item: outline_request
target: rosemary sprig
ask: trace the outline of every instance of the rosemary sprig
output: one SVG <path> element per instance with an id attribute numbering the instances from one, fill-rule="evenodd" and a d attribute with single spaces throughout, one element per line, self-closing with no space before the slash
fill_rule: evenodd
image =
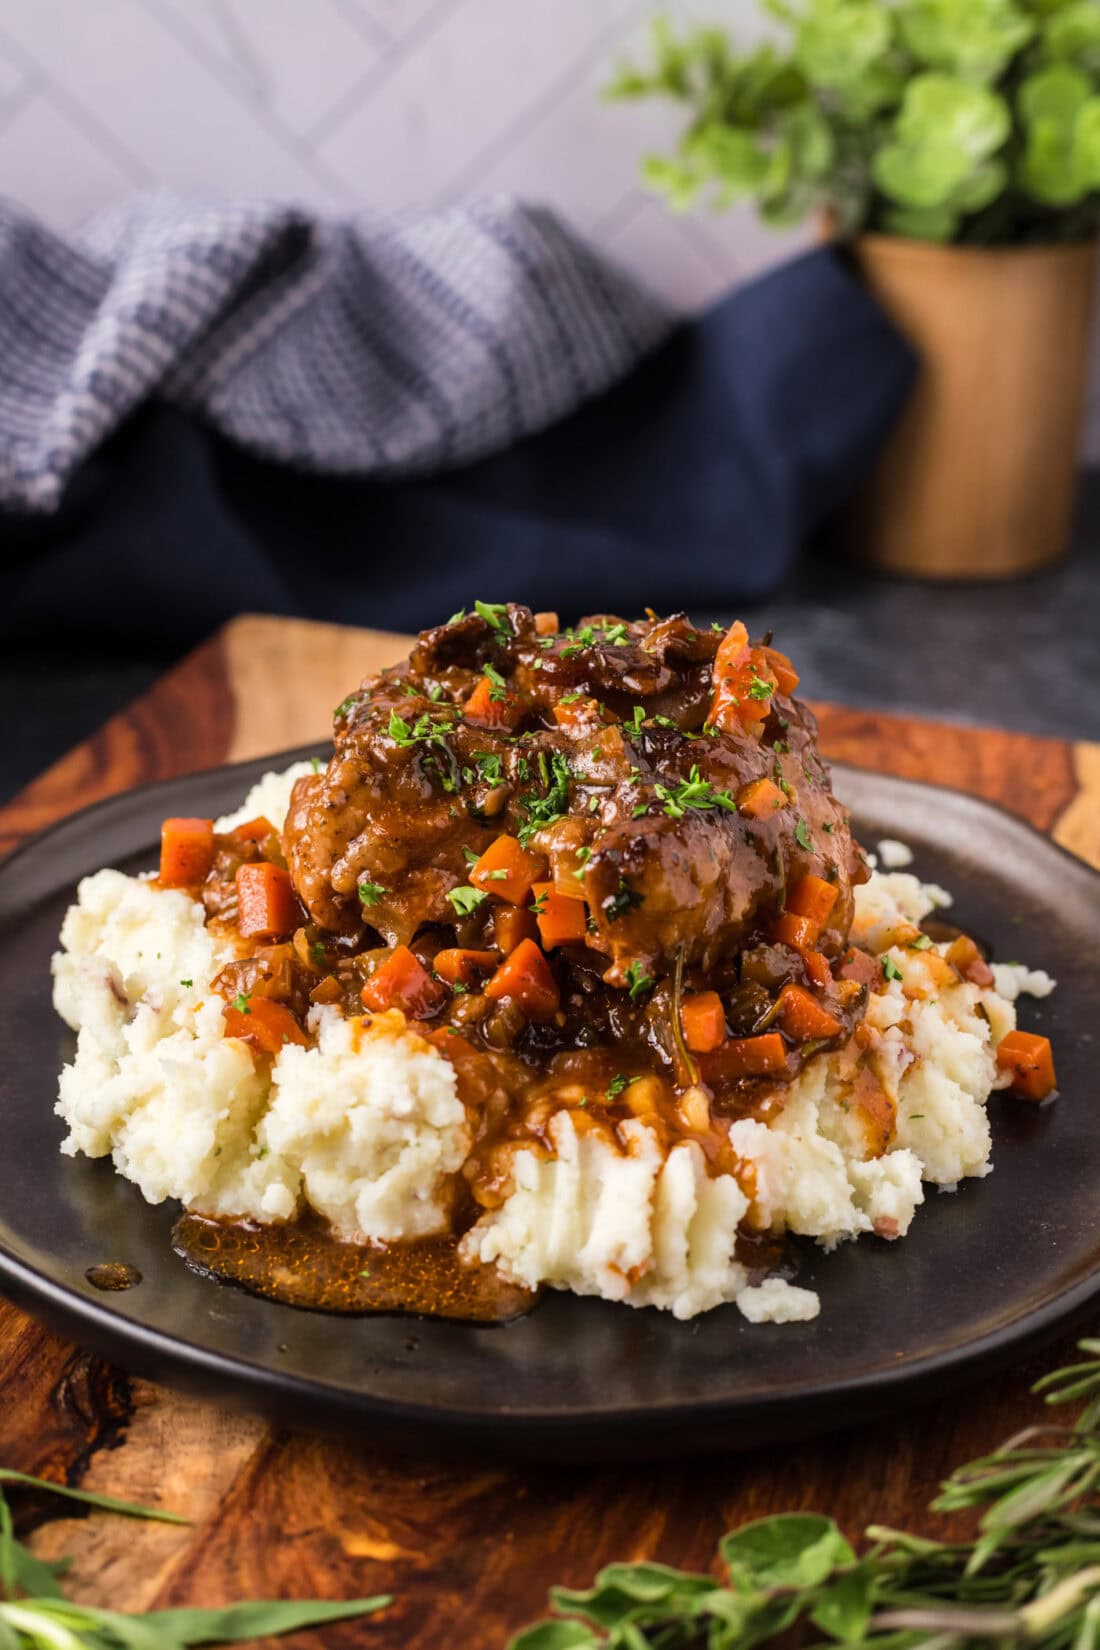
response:
<path id="1" fill-rule="evenodd" d="M 163 1610 L 131 1615 L 74 1603 L 63 1596 L 59 1581 L 67 1565 L 44 1563 L 15 1537 L 8 1501 L 0 1488 L 0 1650 L 177 1650 L 190 1645 L 239 1643 L 372 1613 L 392 1602 L 387 1595 L 349 1601 L 291 1600 L 248 1601 L 216 1608 Z M 73 1489 L 12 1470 L 0 1468 L 0 1483 L 31 1487 L 104 1511 L 134 1518 L 183 1524 L 188 1521 L 175 1514 L 110 1497 Z"/>
<path id="2" fill-rule="evenodd" d="M 1051 1406 L 1084 1400 L 1085 1406 L 1071 1425 L 1035 1425 L 1007 1440 L 991 1454 L 961 1467 L 946 1481 L 931 1510 L 977 1514 L 974 1539 L 950 1544 L 873 1524 L 858 1553 L 830 1518 L 804 1513 L 775 1515 L 730 1532 L 719 1545 L 725 1581 L 650 1563 L 608 1565 L 588 1591 L 552 1590 L 552 1615 L 515 1636 L 510 1650 L 743 1650 L 777 1641 L 824 1650 L 835 1644 L 879 1650 L 969 1650 L 970 1646 L 1033 1647 L 1037 1650 L 1100 1650 L 1100 1338 L 1079 1343 L 1087 1361 L 1046 1375 L 1034 1388 Z"/>

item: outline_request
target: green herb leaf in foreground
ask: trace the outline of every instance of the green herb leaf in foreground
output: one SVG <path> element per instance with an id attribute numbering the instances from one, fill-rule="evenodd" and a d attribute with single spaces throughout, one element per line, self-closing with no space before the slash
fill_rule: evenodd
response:
<path id="1" fill-rule="evenodd" d="M 523 1631 L 512 1641 L 511 1650 L 750 1650 L 789 1635 L 786 1644 L 858 1646 L 874 1650 L 967 1650 L 973 1646 L 1034 1647 L 1038 1650 L 1100 1650 L 1100 1339 L 1080 1343 L 1087 1361 L 1048 1375 L 1034 1388 L 1051 1405 L 1086 1402 L 1073 1425 L 1044 1423 L 1017 1434 L 988 1456 L 961 1467 L 945 1482 L 933 1512 L 973 1511 L 977 1526 L 973 1540 L 950 1544 L 877 1526 L 867 1529 L 865 1550 L 858 1554 L 830 1518 L 806 1513 L 782 1514 L 756 1521 L 728 1534 L 719 1545 L 725 1582 L 652 1563 L 609 1565 L 587 1591 L 553 1590 L 553 1616 Z"/>
<path id="2" fill-rule="evenodd" d="M 392 1602 L 388 1595 L 341 1601 L 297 1600 L 248 1601 L 221 1607 L 159 1611 L 132 1615 L 80 1605 L 63 1598 L 57 1578 L 66 1566 L 45 1564 L 14 1536 L 10 1508 L 0 1490 L 0 1650 L 180 1650 L 184 1646 L 240 1643 L 373 1613 Z M 0 1467 L 0 1483 L 39 1489 L 102 1511 L 137 1519 L 186 1524 L 180 1515 L 107 1496 L 74 1489 Z"/>

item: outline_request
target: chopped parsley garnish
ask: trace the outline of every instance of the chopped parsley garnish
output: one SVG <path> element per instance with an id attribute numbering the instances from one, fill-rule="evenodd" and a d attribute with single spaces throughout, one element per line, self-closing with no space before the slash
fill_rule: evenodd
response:
<path id="1" fill-rule="evenodd" d="M 587 864 L 591 857 L 592 851 L 591 847 L 587 846 L 582 846 L 576 849 L 574 857 L 577 863 L 582 864 Z"/>
<path id="2" fill-rule="evenodd" d="M 884 975 L 887 980 L 901 980 L 903 976 L 901 971 L 897 965 L 891 957 L 888 956 L 883 959 L 882 965 Z"/>
<path id="3" fill-rule="evenodd" d="M 626 625 L 622 623 L 617 624 L 603 627 L 603 638 L 606 643 L 613 645 L 625 645 L 629 639 L 629 635 Z"/>
<path id="4" fill-rule="evenodd" d="M 646 711 L 644 706 L 634 705 L 631 719 L 623 724 L 635 736 L 640 733 L 643 724 L 646 719 Z"/>
<path id="5" fill-rule="evenodd" d="M 630 1000 L 635 1001 L 644 992 L 654 985 L 654 977 L 646 973 L 639 962 L 633 961 L 626 970 Z"/>
<path id="6" fill-rule="evenodd" d="M 580 691 L 576 691 L 568 694 L 562 695 L 558 703 L 565 705 L 571 705 L 577 703 L 585 697 L 584 693 Z"/>
<path id="7" fill-rule="evenodd" d="M 466 916 L 471 915 L 488 897 L 486 893 L 466 884 L 450 890 L 447 897 L 458 915 Z"/>
<path id="8" fill-rule="evenodd" d="M 508 617 L 506 604 L 499 604 L 474 601 L 474 612 L 486 622 L 497 635 L 510 638 L 515 634 L 512 625 Z"/>
<path id="9" fill-rule="evenodd" d="M 507 697 L 507 687 L 504 677 L 492 664 L 487 663 L 483 667 L 483 673 L 491 684 L 489 696 L 491 702 L 499 703 L 505 701 Z"/>
<path id="10" fill-rule="evenodd" d="M 333 713 L 334 720 L 338 720 L 345 716 L 350 709 L 355 704 L 358 694 L 352 693 L 337 706 Z"/>
<path id="11" fill-rule="evenodd" d="M 433 702 L 439 702 L 443 696 L 443 687 L 438 683 L 432 683 L 428 689 L 428 697 Z"/>
<path id="12" fill-rule="evenodd" d="M 323 961 L 325 957 L 325 946 L 323 942 L 319 941 L 315 941 L 309 945 L 309 955 L 316 961 Z"/>
<path id="13" fill-rule="evenodd" d="M 358 884 L 358 895 L 361 902 L 364 906 L 371 907 L 379 904 L 385 895 L 385 888 L 378 883 L 367 881 Z"/>
<path id="14" fill-rule="evenodd" d="M 639 802 L 632 810 L 631 818 L 638 818 L 648 814 L 648 804 L 644 802 Z"/>
<path id="15" fill-rule="evenodd" d="M 520 844 L 525 846 L 538 830 L 562 817 L 568 806 L 571 774 L 567 758 L 560 752 L 552 752 L 548 765 L 545 751 L 538 752 L 538 768 L 547 793 L 541 796 L 535 791 L 523 793 L 519 799 L 519 806 L 527 818 L 517 833 Z"/>
<path id="16" fill-rule="evenodd" d="M 234 1001 L 233 1006 L 240 1014 L 250 1014 L 250 994 L 240 993 Z"/>
<path id="17" fill-rule="evenodd" d="M 748 691 L 748 697 L 753 700 L 762 701 L 769 699 L 774 693 L 773 685 L 754 673 Z"/>
<path id="18" fill-rule="evenodd" d="M 464 845 L 462 851 L 467 865 L 471 866 L 477 863 L 480 856 L 474 850 Z"/>
<path id="19" fill-rule="evenodd" d="M 683 818 L 687 810 L 705 811 L 717 808 L 732 812 L 737 812 L 737 804 L 729 791 L 716 791 L 700 774 L 697 766 L 693 765 L 687 779 L 672 787 L 658 784 L 654 787 L 657 795 L 664 805 L 664 811 L 668 816 L 678 819 Z"/>
<path id="20" fill-rule="evenodd" d="M 615 893 L 607 897 L 602 903 L 602 908 L 610 922 L 616 920 L 628 911 L 644 903 L 644 897 L 631 887 L 625 878 L 620 876 L 619 886 Z"/>
<path id="21" fill-rule="evenodd" d="M 834 822 L 828 821 L 823 823 L 823 830 L 828 834 L 833 834 L 835 829 Z"/>
<path id="22" fill-rule="evenodd" d="M 543 892 L 536 896 L 533 900 L 530 908 L 536 916 L 543 914 L 545 910 L 548 900 L 547 892 Z"/>
<path id="23" fill-rule="evenodd" d="M 784 740 L 777 740 L 773 742 L 772 749 L 778 754 L 788 754 L 790 750 L 789 742 Z"/>
<path id="24" fill-rule="evenodd" d="M 933 942 L 929 936 L 922 933 L 914 940 L 910 942 L 909 949 L 920 951 L 925 951 L 932 948 Z"/>
<path id="25" fill-rule="evenodd" d="M 322 764 L 319 758 L 313 757 L 311 760 L 311 769 L 314 774 L 321 772 L 322 768 Z"/>
<path id="26" fill-rule="evenodd" d="M 505 868 L 498 868 L 482 872 L 483 880 L 490 880 L 503 881 L 508 879 L 509 871 Z"/>
<path id="27" fill-rule="evenodd" d="M 796 840 L 803 849 L 812 850 L 812 840 L 809 829 L 804 819 L 799 817 L 795 826 L 794 835 Z"/>
<path id="28" fill-rule="evenodd" d="M 193 986 L 193 979 L 182 979 L 178 982 L 180 986 L 185 989 L 191 989 Z"/>
<path id="29" fill-rule="evenodd" d="M 605 1097 L 610 1102 L 624 1091 L 631 1080 L 625 1073 L 616 1073 L 607 1086 Z"/>
<path id="30" fill-rule="evenodd" d="M 467 612 L 466 608 L 461 608 L 451 615 L 446 622 L 447 625 L 455 624 L 465 619 Z"/>
<path id="31" fill-rule="evenodd" d="M 499 784 L 503 778 L 501 755 L 485 752 L 475 752 L 474 756 L 481 779 L 490 784 Z"/>
<path id="32" fill-rule="evenodd" d="M 453 726 L 451 722 L 441 723 L 433 722 L 430 713 L 424 711 L 412 726 L 395 711 L 391 711 L 387 729 L 388 736 L 401 748 L 409 748 L 418 743 L 444 743 L 446 734 L 452 731 Z"/>

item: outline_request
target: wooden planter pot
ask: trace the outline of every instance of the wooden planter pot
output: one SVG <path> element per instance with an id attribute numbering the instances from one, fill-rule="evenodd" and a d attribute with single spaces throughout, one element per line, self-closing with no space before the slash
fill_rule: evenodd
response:
<path id="1" fill-rule="evenodd" d="M 1058 558 L 1067 546 L 1074 497 L 1098 255 L 1098 243 L 1003 249 L 946 247 L 871 234 L 853 241 L 849 252 L 871 290 L 922 358 L 921 376 L 898 426 L 844 523 L 851 550 L 888 571 L 939 579 L 996 578 L 1036 569 Z"/>

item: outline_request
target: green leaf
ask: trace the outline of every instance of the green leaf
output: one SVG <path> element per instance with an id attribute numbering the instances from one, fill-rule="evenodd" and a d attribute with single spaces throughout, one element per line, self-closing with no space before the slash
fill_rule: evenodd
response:
<path id="1" fill-rule="evenodd" d="M 67 1499 L 95 1507 L 102 1510 L 139 1519 L 177 1524 L 187 1524 L 188 1520 L 181 1515 L 169 1511 L 153 1508 L 106 1495 L 72 1488 L 28 1475 L 9 1469 L 0 1468 L 0 1483 L 8 1482 L 43 1490 Z"/>
<path id="2" fill-rule="evenodd" d="M 392 1601 L 392 1595 L 377 1596 L 345 1601 L 255 1601 L 207 1609 L 181 1609 L 150 1612 L 142 1619 L 154 1629 L 168 1635 L 166 1642 L 173 1646 L 240 1642 L 367 1615 L 386 1608 Z"/>
<path id="3" fill-rule="evenodd" d="M 833 1638 L 848 1643 L 855 1643 L 863 1639 L 870 1615 L 874 1584 L 874 1574 L 871 1565 L 865 1562 L 849 1572 L 840 1576 L 819 1599 L 810 1613 L 814 1623 Z"/>
<path id="4" fill-rule="evenodd" d="M 859 78 L 888 49 L 891 39 L 891 25 L 885 9 L 874 0 L 814 0 L 807 14 L 798 24 L 795 41 L 795 60 L 811 84 L 844 90 Z"/>
<path id="5" fill-rule="evenodd" d="M 902 40 L 921 65 L 979 83 L 996 82 L 1012 60 L 1036 36 L 1036 25 L 1015 0 L 919 0 L 915 3 L 902 4 L 897 15 Z"/>
<path id="6" fill-rule="evenodd" d="M 1089 71 L 1094 78 L 1100 75 L 1100 9 L 1093 0 L 1076 0 L 1053 13 L 1044 24 L 1042 37 L 1045 50 L 1051 58 L 1074 64 Z"/>
<path id="7" fill-rule="evenodd" d="M 1017 175 L 1023 188 L 1043 204 L 1056 207 L 1074 205 L 1100 183 L 1100 96 L 1093 93 L 1089 77 L 1080 69 L 1064 64 L 1054 64 L 1027 77 L 1020 86 L 1018 102 L 1026 140 Z"/>
<path id="8" fill-rule="evenodd" d="M 926 208 L 896 208 L 888 210 L 883 217 L 883 227 L 888 233 L 900 237 L 943 243 L 950 242 L 957 233 L 960 222 L 960 215 L 952 206 Z"/>
<path id="9" fill-rule="evenodd" d="M 872 168 L 876 183 L 890 199 L 905 207 L 926 208 L 953 205 L 953 198 L 1006 140 L 1012 127 L 1008 109 L 1002 97 L 960 80 L 934 73 L 917 76 L 910 84 L 893 129 L 893 138 L 874 157 Z"/>
<path id="10" fill-rule="evenodd" d="M 590 1629 L 579 1622 L 556 1620 L 546 1620 L 522 1630 L 509 1641 L 508 1650 L 586 1650 L 597 1645 L 598 1641 Z"/>
<path id="11" fill-rule="evenodd" d="M 776 1515 L 748 1524 L 723 1538 L 718 1549 L 735 1586 L 747 1589 L 787 1587 L 808 1588 L 823 1582 L 837 1567 L 855 1563 L 854 1552 L 832 1519 L 821 1516 L 801 1513 Z"/>

